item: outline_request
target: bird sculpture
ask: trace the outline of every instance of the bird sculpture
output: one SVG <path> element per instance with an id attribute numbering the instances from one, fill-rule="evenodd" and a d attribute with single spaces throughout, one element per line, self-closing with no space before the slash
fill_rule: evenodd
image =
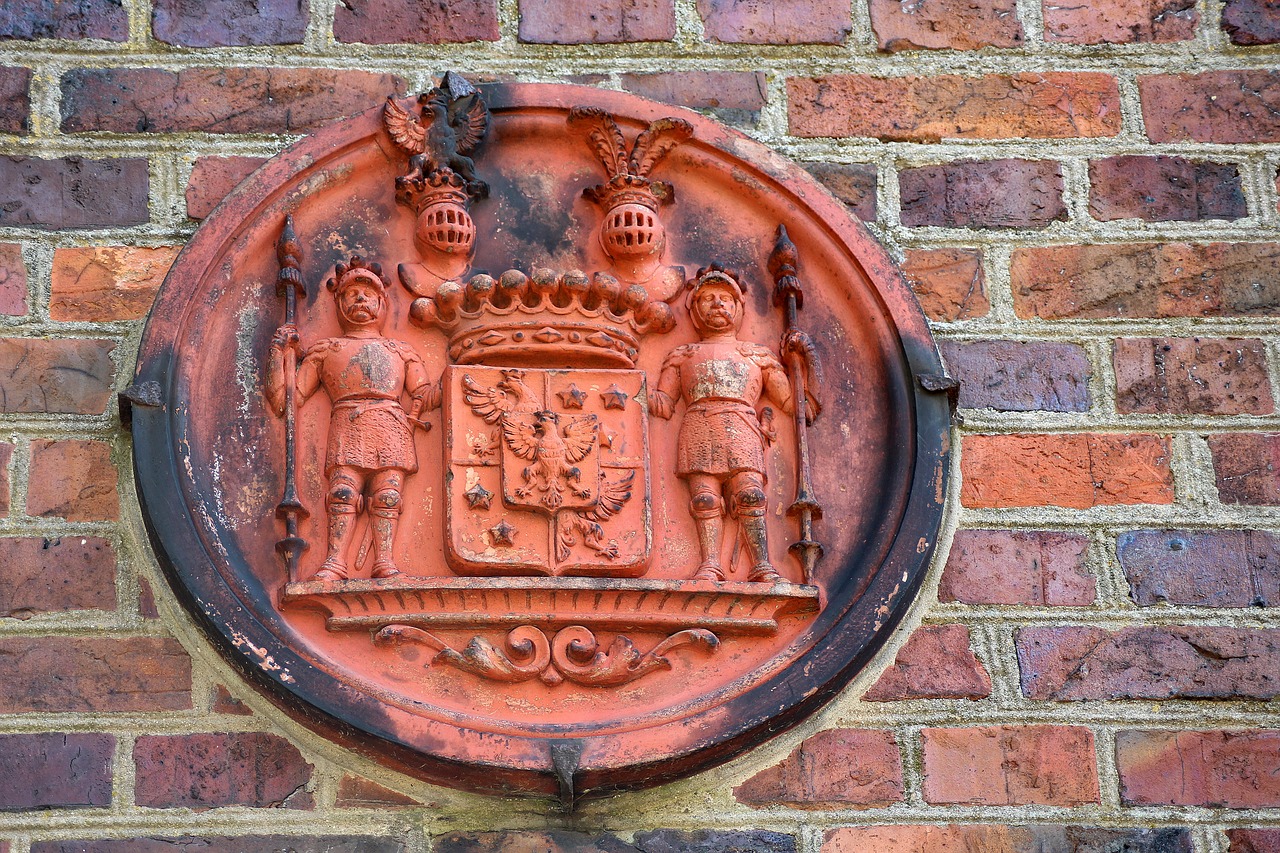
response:
<path id="1" fill-rule="evenodd" d="M 459 75 L 447 72 L 440 85 L 419 96 L 418 103 L 422 109 L 422 117 L 417 117 L 400 105 L 394 96 L 389 96 L 384 111 L 384 124 L 396 144 L 410 155 L 410 173 L 426 178 L 447 169 L 465 182 L 467 194 L 476 197 L 487 195 L 489 186 L 477 177 L 474 161 L 467 155 L 476 149 L 488 129 L 489 111 L 479 92 Z"/>

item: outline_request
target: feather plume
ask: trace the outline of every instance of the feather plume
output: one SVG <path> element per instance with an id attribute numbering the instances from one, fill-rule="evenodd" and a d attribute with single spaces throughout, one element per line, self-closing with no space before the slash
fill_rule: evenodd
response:
<path id="1" fill-rule="evenodd" d="M 588 136 L 596 155 L 610 177 L 625 173 L 628 166 L 625 140 L 619 127 L 610 115 L 602 109 L 576 107 L 571 110 L 568 118 L 570 126 L 588 125 Z"/>
<path id="2" fill-rule="evenodd" d="M 666 117 L 654 121 L 637 137 L 630 159 L 630 174 L 647 178 L 652 170 L 671 150 L 692 136 L 693 130 L 689 123 L 681 119 Z"/>

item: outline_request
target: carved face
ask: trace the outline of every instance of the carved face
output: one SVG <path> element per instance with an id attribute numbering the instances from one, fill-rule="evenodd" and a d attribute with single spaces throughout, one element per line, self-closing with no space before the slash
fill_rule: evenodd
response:
<path id="1" fill-rule="evenodd" d="M 691 307 L 693 321 L 696 328 L 712 332 L 724 332 L 736 330 L 741 324 L 744 309 L 737 293 L 728 284 L 713 284 L 703 285 L 694 296 Z"/>
<path id="2" fill-rule="evenodd" d="M 344 327 L 363 327 L 377 324 L 382 316 L 384 304 L 381 290 L 371 282 L 358 280 L 345 286 L 337 293 L 336 298 L 340 321 Z"/>

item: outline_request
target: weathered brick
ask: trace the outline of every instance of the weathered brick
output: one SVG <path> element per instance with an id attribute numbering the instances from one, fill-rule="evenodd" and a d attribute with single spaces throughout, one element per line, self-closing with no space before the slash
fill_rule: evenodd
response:
<path id="1" fill-rule="evenodd" d="M 524 42 L 558 44 L 583 44 L 668 41 L 675 37 L 676 26 L 673 0 L 520 0 L 519 39 Z"/>
<path id="2" fill-rule="evenodd" d="M 1117 553 L 1134 601 L 1143 607 L 1164 603 L 1210 607 L 1280 606 L 1280 536 L 1256 530 L 1233 531 L 1142 530 L 1124 533 L 1117 538 Z"/>
<path id="3" fill-rule="evenodd" d="M 265 158 L 236 156 L 223 157 L 203 157 L 196 161 L 185 193 L 188 218 L 203 219 L 243 180 L 265 162 Z"/>
<path id="4" fill-rule="evenodd" d="M 1027 805 L 1034 804 L 1066 807 L 1099 802 L 1099 787 L 1092 731 L 1077 726 L 1005 726 L 964 728 L 926 728 L 921 730 L 924 768 L 923 793 L 925 801 L 935 804 Z"/>
<path id="5" fill-rule="evenodd" d="M 210 704 L 210 710 L 215 713 L 243 716 L 251 716 L 252 712 L 244 703 L 234 696 L 230 692 L 225 686 L 219 684 L 214 687 L 212 700 Z"/>
<path id="6" fill-rule="evenodd" d="M 623 89 L 647 98 L 688 108 L 757 112 L 762 109 L 766 101 L 767 83 L 764 72 L 694 71 L 679 71 L 645 74 L 622 74 L 620 79 Z"/>
<path id="7" fill-rule="evenodd" d="M 794 836 L 778 832 L 759 830 L 703 830 L 687 831 L 668 829 L 661 829 L 653 831 L 636 833 L 633 842 L 639 853 L 795 853 L 797 846 Z"/>
<path id="8" fill-rule="evenodd" d="M 4 583 L 0 587 L 0 617 L 24 619 L 38 613 L 90 609 L 112 611 L 116 609 L 115 573 L 116 565 L 115 554 L 109 541 L 96 537 L 67 536 L 55 539 L 34 537 L 0 538 L 0 566 L 4 567 Z"/>
<path id="9" fill-rule="evenodd" d="M 27 500 L 27 514 L 38 517 L 60 517 L 70 521 L 114 520 L 120 515 L 117 489 L 117 472 L 110 459 L 110 445 L 102 441 L 86 440 L 54 440 L 36 439 L 30 443 L 31 458 Z"/>
<path id="10" fill-rule="evenodd" d="M 1267 730 L 1231 731 L 1119 731 L 1116 736 L 1116 757 L 1120 776 L 1122 801 L 1128 805 L 1184 805 L 1243 809 L 1280 807 L 1280 732 Z"/>
<path id="11" fill-rule="evenodd" d="M 1167 504 L 1173 501 L 1173 485 L 1168 438 L 1154 435 L 1077 434 L 1017 435 L 973 435 L 963 438 L 961 500 L 965 507 L 1059 506 L 1073 508 L 1147 503 Z"/>
<path id="12" fill-rule="evenodd" d="M 821 732 L 806 739 L 782 762 L 757 774 L 733 790 L 738 801 L 753 806 L 783 804 L 806 809 L 837 808 L 867 808 L 888 805 L 902 800 L 903 786 L 900 751 L 892 731 L 834 729 Z"/>
<path id="13" fill-rule="evenodd" d="M 893 664 L 864 696 L 865 700 L 874 702 L 916 699 L 982 699 L 991 693 L 990 677 L 971 649 L 969 630 L 965 625 L 922 626 L 914 632 L 899 652 Z"/>
<path id="14" fill-rule="evenodd" d="M 765 4 L 753 0 L 697 0 L 698 11 L 703 21 L 705 35 L 709 40 L 725 43 L 768 44 L 842 43 L 851 31 L 852 23 L 849 5 L 839 0 L 773 0 Z"/>
<path id="15" fill-rule="evenodd" d="M 1052 42 L 1091 45 L 1109 43 L 1164 43 L 1193 39 L 1199 19 L 1194 0 L 1106 0 L 1084 4 L 1065 3 L 1060 0 L 1042 0 L 1045 40 Z"/>
<path id="16" fill-rule="evenodd" d="M 1248 214 L 1240 174 L 1236 165 L 1192 160 L 1177 156 L 1153 156 L 1123 155 L 1090 161 L 1090 215 L 1102 221 L 1135 218 L 1150 222 L 1163 221 L 1194 221 L 1210 219 L 1238 219 Z"/>
<path id="17" fill-rule="evenodd" d="M 1082 535 L 1044 531 L 958 530 L 955 535 L 938 590 L 939 601 L 956 601 L 968 604 L 1084 606 L 1092 604 L 1096 597 L 1096 580 L 1084 567 L 1088 538 Z"/>
<path id="18" fill-rule="evenodd" d="M 32 844 L 31 853 L 404 853 L 404 843 L 393 838 L 355 835 L 322 835 L 288 836 L 283 835 L 226 837 L 203 834 L 201 836 L 79 840 L 75 841 L 39 841 Z"/>
<path id="19" fill-rule="evenodd" d="M 877 189 L 878 179 L 877 168 L 870 164 L 845 164 L 822 162 L 807 162 L 802 165 L 834 195 L 847 205 L 855 216 L 865 221 L 875 221 L 877 212 Z"/>
<path id="20" fill-rule="evenodd" d="M 148 221 L 149 178 L 147 160 L 130 158 L 93 160 L 78 157 L 43 159 L 0 155 L 0 226 L 51 229 L 124 226 L 144 224 Z"/>
<path id="21" fill-rule="evenodd" d="M 1089 380 L 1092 373 L 1084 348 L 1075 344 L 1048 342 L 1021 343 L 1009 341 L 944 342 L 939 346 L 950 375 L 960 380 L 959 405 L 964 408 L 987 408 L 1003 411 L 1087 411 L 1090 405 Z"/>
<path id="22" fill-rule="evenodd" d="M 404 81 L 396 75 L 308 68 L 209 67 L 191 68 L 176 72 L 151 68 L 74 69 L 62 77 L 62 128 L 64 132 L 106 131 L 120 133 L 158 133 L 196 131 L 212 133 L 299 132 L 312 130 L 338 118 L 361 112 L 382 103 L 389 94 L 403 91 Z"/>
<path id="23" fill-rule="evenodd" d="M 1024 32 L 1016 11 L 1016 3 L 1009 0 L 925 0 L 907 5 L 893 0 L 870 0 L 869 7 L 871 22 L 880 50 L 888 52 L 918 49 L 975 50 L 984 47 L 1017 47 L 1025 42 Z"/>
<path id="24" fill-rule="evenodd" d="M 115 369 L 111 357 L 116 343 L 107 340 L 87 339 L 0 338 L 0 377 L 4 380 L 0 393 L 0 413 L 19 413 L 102 414 L 111 396 Z"/>
<path id="25" fill-rule="evenodd" d="M 299 0 L 154 0 L 152 10 L 152 31 L 157 40 L 170 44 L 191 47 L 296 44 L 303 42 L 309 18 L 309 6 Z"/>
<path id="26" fill-rule="evenodd" d="M 795 853 L 797 848 L 794 836 L 776 832 L 755 830 L 707 830 L 687 831 L 660 829 L 636 833 L 629 844 L 612 833 L 591 834 L 561 830 L 464 833 L 452 833 L 431 838 L 434 853 Z"/>
<path id="27" fill-rule="evenodd" d="M 409 796 L 385 787 L 366 778 L 350 774 L 344 774 L 339 784 L 334 805 L 339 808 L 352 808 L 379 809 L 421 806 L 421 802 Z"/>
<path id="28" fill-rule="evenodd" d="M 1116 376 L 1117 409 L 1122 413 L 1236 414 L 1267 414 L 1274 411 L 1265 347 L 1260 340 L 1189 338 L 1158 338 L 1154 339 L 1118 339 L 1113 344 L 1113 359 Z"/>
<path id="29" fill-rule="evenodd" d="M 1023 692 L 1028 698 L 1060 701 L 1102 699 L 1221 699 L 1242 698 L 1269 699 L 1280 694 L 1280 629 L 1245 629 L 1214 627 L 1129 626 L 1114 632 L 1094 627 L 1066 626 L 1023 628 L 1017 632 L 1016 643 Z"/>
<path id="30" fill-rule="evenodd" d="M 9 468 L 14 447 L 11 443 L 0 442 L 0 516 L 8 515 L 10 508 L 10 483 Z"/>
<path id="31" fill-rule="evenodd" d="M 1138 81 L 1145 127 L 1151 142 L 1193 141 L 1230 144 L 1280 141 L 1280 71 L 1252 70 L 1225 70 L 1190 74 L 1164 74 L 1138 77 Z"/>
<path id="32" fill-rule="evenodd" d="M 1141 243 L 1137 244 L 1105 244 L 1014 249 L 1011 268 L 1015 312 L 1021 317 L 1073 318 L 1280 315 L 1280 278 L 1269 273 L 1280 264 L 1280 243 L 1251 243 L 1163 244 Z"/>
<path id="33" fill-rule="evenodd" d="M 843 827 L 827 832 L 821 853 L 956 853 L 971 851 L 985 853 L 1196 853 L 1189 829 L 1184 827 L 1129 829 L 1110 829 L 1076 826 L 906 825 L 887 826 Z"/>
<path id="34" fill-rule="evenodd" d="M 981 249 L 944 248 L 924 250 L 907 250 L 901 268 L 904 276 L 912 288 L 924 312 L 930 319 L 948 322 L 985 316 L 989 312 L 990 302 L 986 294 Z"/>
<path id="35" fill-rule="evenodd" d="M 304 787 L 311 781 L 312 768 L 293 744 L 275 734 L 252 732 L 140 736 L 135 743 L 136 801 L 142 807 L 203 809 L 235 805 L 258 807 L 312 808 L 312 802 Z"/>
<path id="36" fill-rule="evenodd" d="M 1280 444 L 1280 435 L 1272 433 L 1235 433 L 1209 436 L 1208 444 L 1212 457 L 1220 500 L 1225 504 L 1280 505 Z"/>
<path id="37" fill-rule="evenodd" d="M 22 0 L 0 6 L 0 40 L 71 39 L 94 38 L 115 41 L 125 41 L 128 36 L 128 17 L 122 0 Z"/>
<path id="38" fill-rule="evenodd" d="M 1254 829 L 1231 829 L 1226 832 L 1229 842 L 1229 853 L 1280 853 L 1280 829 L 1258 828 Z"/>
<path id="39" fill-rule="evenodd" d="M 850 74 L 814 78 L 794 77 L 787 79 L 790 133 L 803 137 L 871 137 L 894 141 L 935 142 L 945 138 L 1059 138 L 1115 136 L 1121 128 L 1118 84 L 1110 74 L 1057 72 L 972 77 L 948 75 L 887 78 Z"/>
<path id="40" fill-rule="evenodd" d="M 0 811 L 15 811 L 31 809 L 103 807 L 110 806 L 112 789 L 111 765 L 115 747 L 115 737 L 104 734 L 65 734 L 42 733 L 0 735 Z"/>
<path id="41" fill-rule="evenodd" d="M 145 618 L 158 618 L 159 614 L 154 595 L 151 585 L 145 577 L 139 576 L 137 579 L 139 590 L 138 610 L 140 615 Z"/>
<path id="42" fill-rule="evenodd" d="M 31 69 L 23 67 L 0 67 L 0 133 L 25 134 L 29 128 L 29 114 L 30 110 L 29 87 L 32 74 Z"/>
<path id="43" fill-rule="evenodd" d="M 460 43 L 476 41 L 493 41 L 499 38 L 496 0 L 357 0 L 346 0 L 335 7 L 334 34 L 338 42 L 359 42 L 369 44 L 415 43 L 422 44 Z"/>
<path id="44" fill-rule="evenodd" d="M 1223 8 L 1222 27 L 1229 35 L 1232 42 L 1239 45 L 1262 45 L 1280 42 L 1280 7 L 1272 0 L 1226 0 Z"/>
<path id="45" fill-rule="evenodd" d="M 145 317 L 163 280 L 181 247 L 98 246 L 58 248 L 54 252 L 50 302 L 51 319 L 65 321 L 101 321 L 135 319 Z"/>
<path id="46" fill-rule="evenodd" d="M 1043 227 L 1054 221 L 1066 220 L 1067 212 L 1062 198 L 1063 184 L 1060 164 L 1055 162 L 1007 159 L 992 161 L 963 161 L 900 170 L 901 223 L 908 226 L 972 227 L 978 228 Z"/>
<path id="47" fill-rule="evenodd" d="M 122 638 L 0 637 L 0 713 L 167 711 L 191 708 L 191 662 L 182 647 L 173 639 L 145 637 Z"/>
<path id="48" fill-rule="evenodd" d="M 9 243 L 0 243 L 0 314 L 12 316 L 21 316 L 27 314 L 27 271 L 22 255 L 22 248 L 19 244 Z"/>

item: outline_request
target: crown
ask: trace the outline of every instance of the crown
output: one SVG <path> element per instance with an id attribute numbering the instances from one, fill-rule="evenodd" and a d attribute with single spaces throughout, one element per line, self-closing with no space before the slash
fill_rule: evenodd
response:
<path id="1" fill-rule="evenodd" d="M 598 108 L 575 107 L 569 113 L 568 122 L 571 127 L 585 129 L 593 152 L 604 168 L 610 180 L 584 190 L 584 196 L 600 204 L 606 211 L 626 203 L 641 204 L 655 211 L 660 203 L 668 201 L 673 197 L 673 188 L 666 182 L 650 180 L 650 173 L 672 149 L 692 136 L 692 126 L 684 120 L 670 117 L 656 120 L 637 136 L 630 150 L 616 121 L 606 112 Z"/>
<path id="2" fill-rule="evenodd" d="M 347 264 L 339 262 L 335 267 L 335 275 L 327 281 L 326 288 L 336 295 L 348 286 L 362 281 L 375 287 L 384 292 L 387 286 L 382 276 L 383 272 L 381 265 L 375 262 L 367 262 L 357 255 L 353 255 Z"/>
<path id="3" fill-rule="evenodd" d="M 496 279 L 488 275 L 475 275 L 465 284 L 450 281 L 440 285 L 434 297 L 415 299 L 410 308 L 410 321 L 423 328 L 437 328 L 449 336 L 448 354 L 452 363 L 520 367 L 575 367 L 634 368 L 642 335 L 669 332 L 674 326 L 674 317 L 667 303 L 650 299 L 643 286 L 623 287 L 618 279 L 605 273 L 587 274 L 577 270 L 561 273 L 541 268 L 530 275 L 511 269 Z"/>
<path id="4" fill-rule="evenodd" d="M 395 196 L 398 203 L 410 208 L 417 214 L 429 206 L 440 203 L 451 203 L 465 208 L 469 200 L 466 181 L 450 169 L 438 169 L 424 175 L 420 162 L 419 168 L 395 179 L 396 192 Z"/>

